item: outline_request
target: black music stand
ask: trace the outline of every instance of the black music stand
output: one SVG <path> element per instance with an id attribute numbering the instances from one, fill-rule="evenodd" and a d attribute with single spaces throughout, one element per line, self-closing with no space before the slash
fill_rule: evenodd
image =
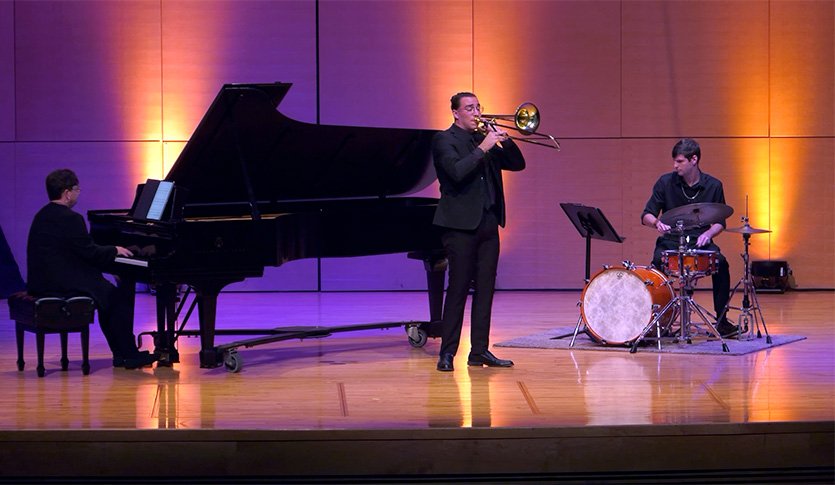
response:
<path id="1" fill-rule="evenodd" d="M 585 238 L 586 243 L 585 260 L 585 285 L 590 282 L 590 267 L 591 239 L 597 239 L 619 243 L 623 242 L 625 238 L 618 235 L 616 231 L 599 208 L 592 207 L 571 203 L 560 203 L 560 205 L 581 236 Z M 582 313 L 572 333 L 554 337 L 551 339 L 561 339 L 571 335 L 572 340 L 569 346 L 573 346 L 582 321 Z M 584 328 L 583 333 L 587 333 Z"/>
<path id="2" fill-rule="evenodd" d="M 585 272 L 585 283 L 590 282 L 590 263 L 591 239 L 597 239 L 619 243 L 623 242 L 625 238 L 618 235 L 618 234 L 599 208 L 570 203 L 560 203 L 560 205 L 579 233 L 586 241 Z"/>

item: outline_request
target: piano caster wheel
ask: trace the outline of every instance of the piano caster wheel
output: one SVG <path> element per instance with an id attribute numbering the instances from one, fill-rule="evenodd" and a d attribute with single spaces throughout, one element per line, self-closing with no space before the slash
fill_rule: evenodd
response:
<path id="1" fill-rule="evenodd" d="M 421 329 L 417 326 L 411 326 L 406 329 L 409 343 L 412 347 L 416 348 L 420 348 L 424 346 L 428 339 L 428 334 L 425 330 Z"/>
<path id="2" fill-rule="evenodd" d="M 241 358 L 238 354 L 236 350 L 232 349 L 225 352 L 223 358 L 223 363 L 226 370 L 231 373 L 235 373 L 239 372 L 242 366 Z"/>

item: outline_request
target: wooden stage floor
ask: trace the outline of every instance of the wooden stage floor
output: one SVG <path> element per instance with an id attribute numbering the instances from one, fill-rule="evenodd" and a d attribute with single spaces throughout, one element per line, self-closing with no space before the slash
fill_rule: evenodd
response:
<path id="1" fill-rule="evenodd" d="M 58 337 L 46 336 L 46 377 L 37 378 L 34 335 L 26 334 L 26 370 L 17 372 L 14 332 L 5 301 L 0 301 L 0 436 L 0 476 L 12 481 L 28 477 L 145 477 L 149 482 L 173 476 L 282 478 L 301 482 L 405 480 L 422 475 L 428 481 L 455 481 L 464 477 L 488 482 L 637 480 L 617 483 L 677 482 L 699 476 L 711 483 L 738 476 L 753 482 L 792 478 L 798 482 L 830 481 L 835 460 L 835 292 L 818 291 L 758 295 L 770 334 L 803 334 L 807 339 L 742 356 L 604 352 L 493 347 L 494 352 L 517 363 L 512 369 L 466 367 L 468 339 L 464 340 L 451 374 L 435 371 L 440 340 L 431 339 L 423 348 L 411 348 L 402 329 L 370 330 L 301 341 L 285 341 L 239 351 L 244 365 L 240 373 L 198 368 L 197 339 L 180 340 L 181 364 L 130 371 L 111 368 L 110 355 L 96 324 L 91 331 L 91 374 L 82 376 L 77 334 L 70 337 L 70 370 L 60 371 Z M 424 292 L 360 292 L 356 293 L 230 293 L 219 297 L 218 328 L 327 325 L 424 319 L 427 312 Z M 580 291 L 544 292 L 498 292 L 494 300 L 492 343 L 576 324 Z M 153 329 L 153 298 L 142 294 L 137 301 L 137 332 Z M 710 292 L 697 292 L 696 300 L 709 307 Z"/>

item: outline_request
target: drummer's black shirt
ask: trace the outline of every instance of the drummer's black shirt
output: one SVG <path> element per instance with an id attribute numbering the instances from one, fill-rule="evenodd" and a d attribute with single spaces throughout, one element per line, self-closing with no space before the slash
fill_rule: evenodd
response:
<path id="1" fill-rule="evenodd" d="M 675 171 L 662 175 L 656 182 L 653 187 L 652 193 L 641 215 L 641 221 L 645 214 L 651 214 L 656 217 L 665 212 L 680 206 L 697 203 L 718 203 L 725 204 L 725 200 L 722 182 L 708 174 L 701 171 L 699 181 L 693 186 L 688 186 L 684 181 Z M 685 230 L 685 235 L 699 235 L 707 229 L 708 225 L 702 227 Z M 725 228 L 725 221 L 720 222 Z"/>
<path id="2" fill-rule="evenodd" d="M 697 203 L 725 203 L 723 188 L 721 181 L 701 171 L 699 182 L 690 188 L 675 171 L 661 176 L 655 184 L 651 195 L 641 216 L 650 213 L 657 217 L 661 213 L 685 205 Z M 711 276 L 713 288 L 714 311 L 718 315 L 724 311 L 729 300 L 730 286 L 730 275 L 728 261 L 721 253 L 721 248 L 712 241 L 699 249 L 718 253 L 718 268 Z M 663 252 L 680 248 L 681 236 L 685 237 L 684 245 L 690 249 L 694 249 L 698 236 L 708 228 L 704 226 L 685 230 L 683 236 L 673 231 L 657 238 L 651 264 L 656 268 L 664 270 Z M 720 223 L 725 227 L 725 220 Z"/>

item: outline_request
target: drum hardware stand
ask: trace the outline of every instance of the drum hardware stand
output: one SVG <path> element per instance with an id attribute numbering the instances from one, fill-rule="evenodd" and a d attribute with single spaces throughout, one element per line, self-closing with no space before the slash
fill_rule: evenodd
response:
<path id="1" fill-rule="evenodd" d="M 737 339 L 742 340 L 751 340 L 762 337 L 760 322 L 766 335 L 766 342 L 771 345 L 772 339 L 768 332 L 765 321 L 758 300 L 750 269 L 749 248 L 751 234 L 771 232 L 767 230 L 752 228 L 749 224 L 749 219 L 747 215 L 747 199 L 746 202 L 746 215 L 741 218 L 743 223 L 742 227 L 728 230 L 728 232 L 742 233 L 744 245 L 744 252 L 740 254 L 744 263 L 744 275 L 731 291 L 728 302 L 722 313 L 726 315 L 729 309 L 739 310 Z M 743 296 L 742 307 L 735 307 L 730 305 L 733 298 L 740 285 L 742 285 Z M 756 326 L 756 338 L 754 334 L 754 326 Z"/>
<path id="2" fill-rule="evenodd" d="M 630 353 L 635 353 L 637 350 L 637 344 L 643 340 L 656 340 L 657 350 L 661 350 L 662 346 L 661 342 L 662 338 L 662 333 L 669 333 L 675 318 L 671 318 L 670 322 L 664 326 L 662 331 L 661 319 L 667 312 L 671 311 L 676 312 L 673 303 L 675 299 L 673 299 L 662 308 L 657 304 L 652 304 L 652 318 L 649 323 L 642 331 L 639 337 L 635 341 L 630 344 Z M 630 261 L 623 261 L 623 264 L 626 269 L 633 270 L 636 266 Z M 647 334 L 654 329 L 655 331 L 655 337 L 648 337 Z M 653 281 L 646 280 L 644 285 L 651 285 Z"/>
<path id="3" fill-rule="evenodd" d="M 707 328 L 708 333 L 718 338 L 722 344 L 722 352 L 729 352 L 729 347 L 709 319 L 713 314 L 693 300 L 694 283 L 701 275 L 692 273 L 684 266 L 684 254 L 686 250 L 683 221 L 679 220 L 676 224 L 676 230 L 679 234 L 678 267 L 678 294 L 659 312 L 655 316 L 645 328 L 639 337 L 634 340 L 630 349 L 630 353 L 635 353 L 641 341 L 648 340 L 648 333 L 656 328 L 658 346 L 661 350 L 661 331 L 659 322 L 662 315 L 674 308 L 678 309 L 679 323 L 679 335 L 674 337 L 674 341 L 685 340 L 688 344 L 692 343 L 692 334 L 689 329 L 695 325 L 691 319 L 691 313 L 695 311 Z M 671 334 L 673 320 L 668 326 Z"/>
<path id="4" fill-rule="evenodd" d="M 663 307 L 662 311 L 659 311 L 660 306 L 655 303 L 652 307 L 652 318 L 649 324 L 642 330 L 641 334 L 630 346 L 630 353 L 635 353 L 637 350 L 637 346 L 641 341 L 648 340 L 655 340 L 658 351 L 662 349 L 662 343 L 661 345 L 662 336 L 661 317 L 669 311 L 675 311 L 671 301 Z M 669 332 L 674 321 L 674 318 L 665 327 L 664 332 Z M 648 333 L 654 329 L 656 334 L 655 337 L 647 337 Z"/>
<path id="5" fill-rule="evenodd" d="M 619 235 L 599 208 L 592 207 L 571 203 L 560 203 L 561 207 L 578 232 L 585 240 L 585 273 L 584 286 L 590 282 L 590 265 L 591 239 L 598 239 L 612 242 L 621 243 L 626 239 Z M 583 320 L 581 311 L 573 332 L 559 336 L 551 337 L 551 339 L 560 339 L 572 336 L 569 347 L 573 347 L 578 333 L 589 335 Z M 577 301 L 577 308 L 581 307 L 583 301 Z M 583 329 L 579 330 L 582 324 Z"/>
<path id="6" fill-rule="evenodd" d="M 577 336 L 580 332 L 580 327 L 583 323 L 583 327 L 582 333 L 585 333 L 588 337 L 588 332 L 583 322 L 582 312 L 578 311 L 579 315 L 573 332 L 568 334 L 564 334 L 559 336 L 551 337 L 551 339 L 561 339 L 571 335 L 572 337 L 568 347 L 573 347 L 575 343 Z M 582 306 L 582 301 L 578 300 L 575 306 L 579 308 Z"/>

